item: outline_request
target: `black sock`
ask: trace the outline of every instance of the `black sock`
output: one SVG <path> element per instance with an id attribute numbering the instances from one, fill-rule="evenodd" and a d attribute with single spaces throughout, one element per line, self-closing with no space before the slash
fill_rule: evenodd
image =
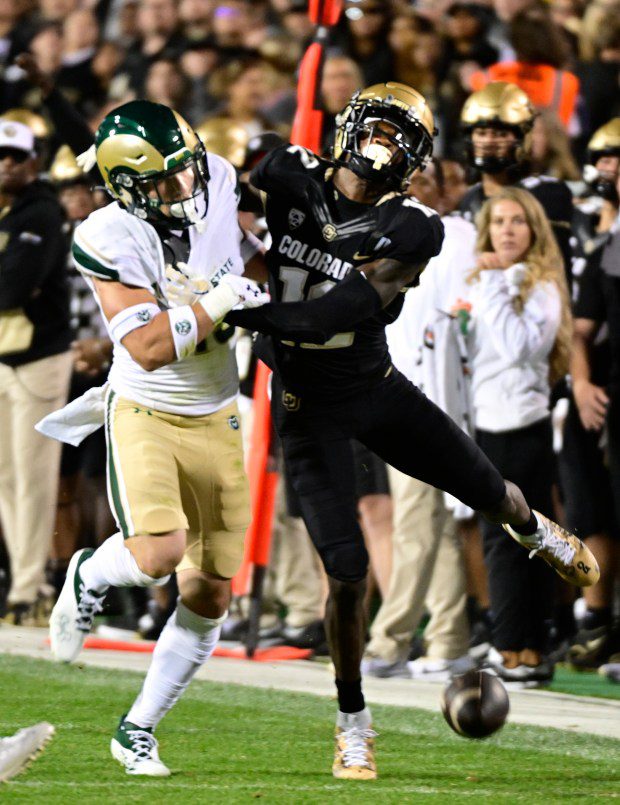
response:
<path id="1" fill-rule="evenodd" d="M 610 625 L 612 620 L 612 608 L 608 607 L 592 608 L 588 607 L 582 622 L 582 628 L 588 630 L 594 629 Z"/>
<path id="2" fill-rule="evenodd" d="M 335 679 L 338 694 L 339 710 L 344 713 L 354 713 L 362 711 L 365 707 L 365 702 L 361 686 L 361 679 L 351 682 Z"/>
<path id="3" fill-rule="evenodd" d="M 525 536 L 530 536 L 534 534 L 538 528 L 539 524 L 537 519 L 533 512 L 530 509 L 530 516 L 527 522 L 522 525 L 512 525 L 511 523 L 513 529 L 520 535 Z"/>

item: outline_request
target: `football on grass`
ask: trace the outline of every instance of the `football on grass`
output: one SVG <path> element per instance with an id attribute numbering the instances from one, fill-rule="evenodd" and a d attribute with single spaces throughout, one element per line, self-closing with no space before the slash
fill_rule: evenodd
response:
<path id="1" fill-rule="evenodd" d="M 460 735 L 471 738 L 484 738 L 494 733 L 504 725 L 509 711 L 509 701 L 506 689 L 499 678 L 485 671 L 470 671 L 462 675 L 456 676 L 444 690 L 441 697 L 441 706 L 444 717 L 451 728 Z"/>

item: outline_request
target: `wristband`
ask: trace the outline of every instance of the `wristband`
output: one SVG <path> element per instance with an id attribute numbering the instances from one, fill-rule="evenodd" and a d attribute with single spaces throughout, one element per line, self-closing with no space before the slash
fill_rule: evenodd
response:
<path id="1" fill-rule="evenodd" d="M 240 299 L 239 294 L 228 284 L 221 282 L 217 287 L 197 300 L 197 304 L 201 306 L 214 324 L 219 323 L 229 311 L 239 303 Z"/>
<path id="2" fill-rule="evenodd" d="M 177 308 L 170 308 L 168 311 L 169 321 L 177 360 L 181 360 L 190 356 L 195 352 L 197 344 L 198 332 L 198 325 L 196 317 L 192 309 L 188 304 Z"/>
<path id="3" fill-rule="evenodd" d="M 145 302 L 125 308 L 113 317 L 108 324 L 108 330 L 113 341 L 120 345 L 123 338 L 135 329 L 148 325 L 153 318 L 160 313 L 159 307 L 154 303 Z"/>

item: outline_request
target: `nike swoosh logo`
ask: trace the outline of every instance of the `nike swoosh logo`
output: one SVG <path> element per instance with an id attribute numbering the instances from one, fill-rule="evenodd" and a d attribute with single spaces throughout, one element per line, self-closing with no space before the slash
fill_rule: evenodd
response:
<path id="1" fill-rule="evenodd" d="M 363 255 L 358 252 L 356 252 L 353 256 L 354 261 L 355 260 L 365 260 L 369 259 L 373 256 L 371 255 Z"/>

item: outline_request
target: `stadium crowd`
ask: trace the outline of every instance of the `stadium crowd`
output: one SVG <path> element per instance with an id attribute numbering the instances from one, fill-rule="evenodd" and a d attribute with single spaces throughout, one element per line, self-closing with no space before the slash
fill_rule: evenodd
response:
<path id="1" fill-rule="evenodd" d="M 519 483 L 532 505 L 584 539 L 599 561 L 602 579 L 575 602 L 575 591 L 489 523 L 479 524 L 471 509 L 382 462 L 362 445 L 355 445 L 358 511 L 372 565 L 367 607 L 371 617 L 363 670 L 367 675 L 439 679 L 484 660 L 515 685 L 535 686 L 551 681 L 557 660 L 585 669 L 620 660 L 620 293 L 620 0 L 345 0 L 342 18 L 330 37 L 320 85 L 324 156 L 329 158 L 340 113 L 357 89 L 394 80 L 415 88 L 427 98 L 438 130 L 431 164 L 414 174 L 407 193 L 441 214 L 446 234 L 441 253 L 432 259 L 387 335 L 394 364 L 473 437 L 506 477 Z M 0 594 L 2 624 L 46 625 L 75 549 L 99 545 L 115 528 L 107 501 L 105 436 L 100 429 L 77 446 L 63 445 L 34 431 L 34 423 L 106 380 L 113 348 L 98 307 L 71 257 L 72 230 L 108 200 L 99 176 L 82 171 L 75 158 L 90 147 L 99 122 L 115 107 L 139 97 L 174 108 L 190 122 L 208 149 L 233 163 L 241 180 L 240 222 L 267 243 L 266 219 L 246 185 L 249 170 L 275 146 L 288 140 L 295 111 L 298 63 L 315 32 L 303 0 L 0 0 Z M 327 586 L 281 457 L 277 457 L 281 471 L 260 634 L 262 645 L 287 644 L 326 653 L 323 617 Z M 111 589 L 103 612 L 109 623 L 156 638 L 175 606 L 175 581 L 149 589 Z M 254 369 L 252 333 L 238 329 L 233 341 L 241 383 L 242 430 L 249 450 Z M 248 627 L 247 600 L 236 599 L 222 637 L 242 639 Z M 501 300 L 511 298 L 510 317 L 500 316 Z"/>

